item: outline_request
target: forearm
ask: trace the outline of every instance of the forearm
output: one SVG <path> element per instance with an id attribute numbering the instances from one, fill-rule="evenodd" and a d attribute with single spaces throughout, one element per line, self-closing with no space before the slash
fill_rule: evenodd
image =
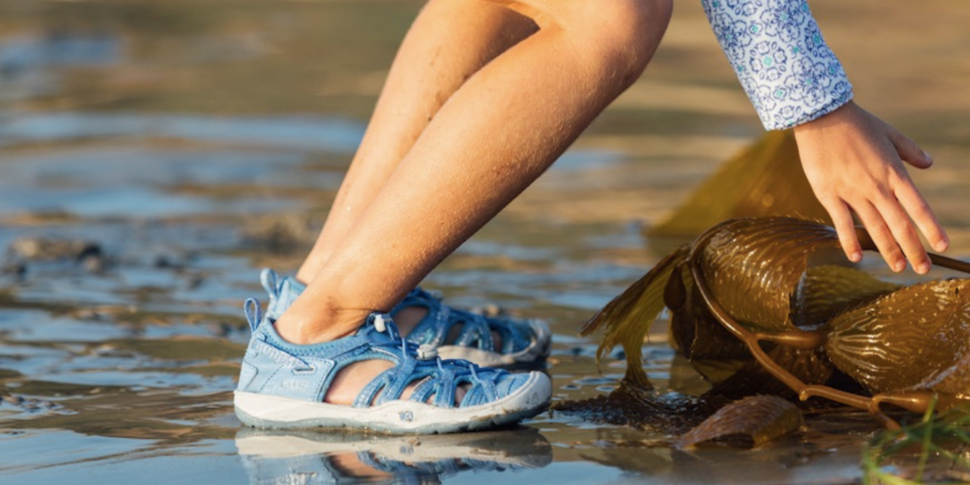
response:
<path id="1" fill-rule="evenodd" d="M 862 248 L 858 241 L 853 214 L 861 220 L 888 265 L 895 271 L 904 270 L 907 258 L 918 273 L 927 273 L 930 261 L 917 234 L 918 228 L 938 252 L 948 247 L 946 233 L 908 175 L 904 162 L 918 168 L 928 168 L 933 160 L 912 141 L 883 121 L 851 102 L 852 88 L 839 61 L 825 43 L 805 0 L 701 0 L 715 34 L 766 128 L 781 129 L 797 126 L 796 137 L 803 169 L 816 195 L 831 217 L 846 255 L 855 262 L 862 258 Z"/>
<path id="2" fill-rule="evenodd" d="M 834 111 L 852 99 L 852 87 L 839 61 L 825 42 L 805 0 L 763 0 L 759 2 L 735 0 L 700 0 L 720 44 L 766 129 L 783 129 L 808 122 Z"/>

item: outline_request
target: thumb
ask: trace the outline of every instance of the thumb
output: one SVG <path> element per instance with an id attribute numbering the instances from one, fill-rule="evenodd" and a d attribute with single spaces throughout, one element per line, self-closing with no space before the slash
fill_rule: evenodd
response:
<path id="1" fill-rule="evenodd" d="M 932 157 L 918 146 L 914 141 L 892 128 L 889 136 L 901 159 L 914 167 L 921 169 L 929 168 L 933 162 Z"/>

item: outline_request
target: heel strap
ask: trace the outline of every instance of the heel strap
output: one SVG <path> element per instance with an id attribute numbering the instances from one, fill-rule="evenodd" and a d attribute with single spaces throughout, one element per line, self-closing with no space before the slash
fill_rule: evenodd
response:
<path id="1" fill-rule="evenodd" d="M 252 332 L 255 332 L 259 326 L 262 319 L 262 314 L 259 302 L 256 299 L 250 298 L 244 302 L 244 312 Z"/>
<path id="2" fill-rule="evenodd" d="M 279 278 L 277 273 L 273 270 L 269 268 L 264 268 L 260 273 L 260 281 L 265 291 L 269 294 L 271 298 L 278 298 L 280 293 Z"/>

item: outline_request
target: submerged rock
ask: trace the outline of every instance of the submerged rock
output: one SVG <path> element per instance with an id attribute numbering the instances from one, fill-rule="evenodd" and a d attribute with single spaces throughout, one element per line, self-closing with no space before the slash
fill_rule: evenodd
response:
<path id="1" fill-rule="evenodd" d="M 79 262 L 91 257 L 100 257 L 102 253 L 101 246 L 96 242 L 73 239 L 41 238 L 36 237 L 24 237 L 14 240 L 7 249 L 13 256 L 30 261 L 41 261 L 73 259 Z"/>
<path id="2" fill-rule="evenodd" d="M 248 220 L 243 230 L 243 241 L 249 247 L 277 254 L 285 253 L 311 246 L 318 232 L 308 218 L 294 215 L 284 216 L 275 215 L 271 217 L 265 217 Z"/>
<path id="3" fill-rule="evenodd" d="M 77 264 L 87 272 L 96 274 L 104 271 L 107 265 L 106 257 L 99 242 L 77 239 L 46 238 L 38 237 L 20 237 L 9 244 L 7 251 L 7 261 L 4 265 L 4 272 L 23 276 L 29 269 L 29 262 L 71 262 Z"/>

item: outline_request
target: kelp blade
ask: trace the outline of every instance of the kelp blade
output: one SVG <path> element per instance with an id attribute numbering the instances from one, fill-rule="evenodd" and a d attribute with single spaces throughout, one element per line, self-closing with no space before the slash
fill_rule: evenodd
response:
<path id="1" fill-rule="evenodd" d="M 958 394 L 967 394 L 970 389 L 970 375 L 966 368 L 970 360 L 970 278 L 929 282 L 904 288 L 881 297 L 870 303 L 845 312 L 832 320 L 825 348 L 829 357 L 838 368 L 858 381 L 872 393 L 921 389 L 931 389 Z"/>
<path id="2" fill-rule="evenodd" d="M 759 140 L 724 164 L 715 174 L 708 179 L 665 221 L 651 228 L 648 235 L 654 237 L 692 238 L 714 225 L 726 220 L 744 217 L 767 216 L 788 216 L 829 222 L 827 213 L 815 197 L 802 168 L 792 130 L 765 133 Z"/>
<path id="3" fill-rule="evenodd" d="M 749 444 L 755 447 L 788 434 L 798 429 L 804 421 L 800 412 L 790 401 L 774 396 L 749 396 L 739 401 L 726 405 L 699 425 L 682 436 L 676 443 L 678 448 L 689 448 L 701 443 L 731 437 L 743 436 L 750 440 Z"/>
<path id="4" fill-rule="evenodd" d="M 604 328 L 604 335 L 597 352 L 597 359 L 602 358 L 617 345 L 621 345 L 626 353 L 627 363 L 626 379 L 629 383 L 647 389 L 652 387 L 642 368 L 641 348 L 646 334 L 665 305 L 663 297 L 666 285 L 675 267 L 686 258 L 687 247 L 677 250 L 662 260 L 643 277 L 614 299 L 584 325 L 580 332 L 584 336 Z"/>
<path id="5" fill-rule="evenodd" d="M 823 265 L 808 268 L 799 286 L 792 305 L 792 322 L 799 327 L 816 326 L 827 322 L 840 313 L 851 307 L 870 302 L 883 295 L 902 289 L 901 285 L 880 280 L 865 272 L 852 268 L 833 265 Z"/>
<path id="6" fill-rule="evenodd" d="M 718 383 L 733 375 L 751 360 L 751 355 L 743 342 L 735 337 L 717 321 L 705 305 L 687 268 L 682 268 L 680 278 L 686 300 L 679 307 L 671 308 L 671 317 L 669 331 L 669 341 L 673 347 L 689 359 L 691 366 L 710 382 Z M 679 275 L 673 274 L 672 279 Z"/>
<path id="7" fill-rule="evenodd" d="M 709 379 L 713 385 L 704 395 L 705 397 L 718 396 L 734 399 L 761 394 L 773 395 L 797 400 L 797 393 L 772 375 L 758 362 L 750 358 L 743 365 L 731 375 L 719 381 Z M 824 384 L 833 374 L 834 366 L 829 362 L 821 349 L 812 350 L 798 349 L 777 345 L 768 354 L 773 361 L 806 384 Z"/>
<path id="8" fill-rule="evenodd" d="M 726 311 L 739 321 L 756 330 L 767 331 L 784 331 L 797 330 L 789 318 L 792 296 L 808 265 L 808 256 L 823 248 L 838 249 L 838 236 L 832 228 L 819 223 L 791 218 L 771 217 L 738 219 L 722 223 L 698 238 L 692 251 L 691 264 L 698 265 L 714 297 Z"/>

